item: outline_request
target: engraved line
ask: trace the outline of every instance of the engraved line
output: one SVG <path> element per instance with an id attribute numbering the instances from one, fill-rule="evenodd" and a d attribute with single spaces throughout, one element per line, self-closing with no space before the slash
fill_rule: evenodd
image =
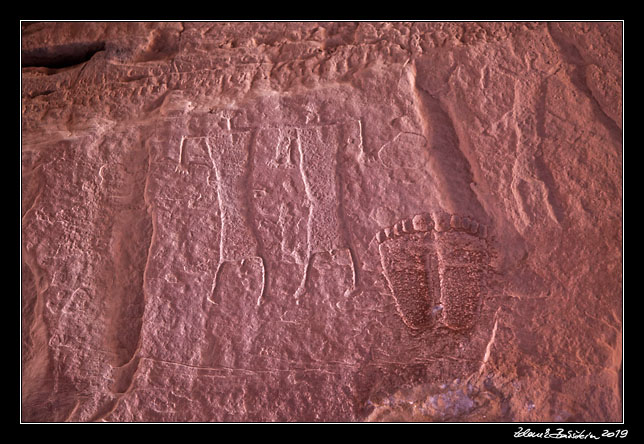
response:
<path id="1" fill-rule="evenodd" d="M 489 341 L 486 347 L 485 353 L 483 359 L 482 364 L 479 370 L 479 376 L 482 375 L 484 369 L 489 358 L 491 352 L 491 348 L 495 340 L 496 333 L 498 325 L 498 314 L 501 307 L 499 307 L 496 312 L 494 317 L 495 321 L 490 340 Z"/>

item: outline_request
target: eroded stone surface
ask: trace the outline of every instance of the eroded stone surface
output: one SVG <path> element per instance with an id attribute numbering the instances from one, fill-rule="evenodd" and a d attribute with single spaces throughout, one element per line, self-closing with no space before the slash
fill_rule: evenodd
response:
<path id="1" fill-rule="evenodd" d="M 22 418 L 32 421 L 621 421 L 621 310 L 622 23 L 311 23 L 158 23 L 23 23 L 22 28 L 22 101 L 23 305 Z"/>

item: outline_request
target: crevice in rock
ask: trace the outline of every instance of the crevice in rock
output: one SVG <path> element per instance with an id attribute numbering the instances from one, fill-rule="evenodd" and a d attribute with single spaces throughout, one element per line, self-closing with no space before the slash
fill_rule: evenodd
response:
<path id="1" fill-rule="evenodd" d="M 470 184 L 475 182 L 472 170 L 472 163 L 463 151 L 457 130 L 448 110 L 444 106 L 439 98 L 432 95 L 416 78 L 415 85 L 418 102 L 421 108 L 418 113 L 427 119 L 425 131 L 432 151 L 432 166 L 442 192 L 446 201 L 453 211 L 464 211 L 463 205 L 481 220 L 487 219 L 488 215 L 482 204 L 471 189 Z"/>
<path id="2" fill-rule="evenodd" d="M 105 42 L 101 41 L 99 42 L 83 42 L 60 45 L 52 47 L 38 48 L 22 51 L 21 62 L 22 68 L 31 67 L 42 67 L 58 69 L 70 67 L 78 65 L 88 61 L 97 53 L 105 50 Z"/>

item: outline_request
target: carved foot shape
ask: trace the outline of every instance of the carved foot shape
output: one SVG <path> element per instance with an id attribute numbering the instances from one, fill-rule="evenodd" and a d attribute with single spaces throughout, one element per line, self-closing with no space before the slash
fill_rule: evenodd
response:
<path id="1" fill-rule="evenodd" d="M 419 329 L 441 326 L 456 330 L 465 330 L 473 327 L 480 302 L 480 295 L 489 261 L 486 242 L 487 228 L 468 218 L 437 212 L 432 218 L 427 212 L 401 221 L 380 231 L 377 236 L 382 267 L 398 311 L 404 323 L 411 329 Z"/>

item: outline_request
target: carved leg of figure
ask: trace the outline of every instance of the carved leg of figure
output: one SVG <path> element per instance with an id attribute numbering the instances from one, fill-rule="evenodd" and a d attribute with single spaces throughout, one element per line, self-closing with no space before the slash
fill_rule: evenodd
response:
<path id="1" fill-rule="evenodd" d="M 314 280 L 316 283 L 313 287 L 324 290 L 325 288 L 328 293 L 330 287 L 339 284 L 342 288 L 339 290 L 345 297 L 356 288 L 356 274 L 354 262 L 350 251 L 347 247 L 326 252 L 317 252 L 312 254 L 308 259 L 305 265 L 304 271 L 300 285 L 295 293 L 296 303 L 299 304 L 300 299 L 307 291 L 309 283 Z"/>

